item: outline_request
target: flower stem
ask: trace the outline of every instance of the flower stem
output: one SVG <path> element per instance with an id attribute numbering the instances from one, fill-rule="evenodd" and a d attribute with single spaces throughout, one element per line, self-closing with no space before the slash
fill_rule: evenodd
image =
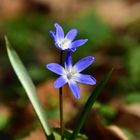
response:
<path id="1" fill-rule="evenodd" d="M 60 111 L 60 121 L 61 135 L 61 140 L 64 140 L 64 128 L 63 115 L 63 99 L 62 86 L 59 90 L 59 97 Z M 60 56 L 60 65 L 62 65 L 63 61 L 63 51 L 61 51 Z"/>

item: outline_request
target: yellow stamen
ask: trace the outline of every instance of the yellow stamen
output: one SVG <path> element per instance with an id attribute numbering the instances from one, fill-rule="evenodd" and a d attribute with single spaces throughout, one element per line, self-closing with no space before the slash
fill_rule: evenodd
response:
<path id="1" fill-rule="evenodd" d="M 66 39 L 65 39 L 63 40 L 62 40 L 61 44 L 64 49 L 66 49 L 69 45 L 70 43 L 71 42 Z"/>

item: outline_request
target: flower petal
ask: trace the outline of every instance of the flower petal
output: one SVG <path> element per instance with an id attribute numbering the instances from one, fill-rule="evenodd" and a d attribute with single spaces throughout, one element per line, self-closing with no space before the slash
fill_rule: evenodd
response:
<path id="1" fill-rule="evenodd" d="M 60 88 L 61 87 L 68 82 L 68 78 L 67 80 L 66 76 L 61 76 L 55 80 L 54 85 L 55 88 Z"/>
<path id="2" fill-rule="evenodd" d="M 90 56 L 86 57 L 80 60 L 73 66 L 73 70 L 78 73 L 79 72 L 83 71 L 85 69 L 90 66 L 93 62 L 94 61 L 94 57 Z"/>
<path id="3" fill-rule="evenodd" d="M 72 29 L 67 33 L 65 38 L 70 41 L 72 42 L 76 36 L 78 32 L 77 29 Z"/>
<path id="4" fill-rule="evenodd" d="M 76 48 L 67 49 L 70 51 L 73 52 L 77 51 L 76 50 Z"/>
<path id="5" fill-rule="evenodd" d="M 62 48 L 56 43 L 55 42 L 55 47 L 60 50 L 62 50 Z"/>
<path id="6" fill-rule="evenodd" d="M 55 73 L 59 75 L 61 75 L 65 74 L 65 71 L 63 67 L 58 64 L 54 63 L 49 63 L 51 64 L 47 64 L 46 67 L 46 68 Z"/>
<path id="7" fill-rule="evenodd" d="M 72 60 L 71 53 L 72 52 L 68 51 L 67 50 L 66 55 L 65 68 L 66 70 L 71 71 L 72 65 Z"/>
<path id="8" fill-rule="evenodd" d="M 72 92 L 75 97 L 75 98 L 79 99 L 80 97 L 80 89 L 78 85 L 75 81 L 71 80 L 69 80 L 68 83 L 70 88 Z"/>
<path id="9" fill-rule="evenodd" d="M 50 35 L 51 35 L 54 41 L 56 41 L 56 36 L 54 31 L 50 31 Z"/>
<path id="10" fill-rule="evenodd" d="M 96 84 L 96 79 L 90 75 L 85 74 L 81 74 L 80 73 L 76 74 L 73 76 L 74 80 L 78 82 L 83 84 L 94 85 Z"/>
<path id="11" fill-rule="evenodd" d="M 56 37 L 58 42 L 62 41 L 60 40 L 63 39 L 64 39 L 64 32 L 62 28 L 59 24 L 56 23 L 55 25 L 56 29 Z"/>
<path id="12" fill-rule="evenodd" d="M 72 41 L 71 48 L 72 49 L 73 49 L 85 44 L 88 40 L 89 39 L 80 39 L 82 40 L 77 40 L 73 42 Z"/>

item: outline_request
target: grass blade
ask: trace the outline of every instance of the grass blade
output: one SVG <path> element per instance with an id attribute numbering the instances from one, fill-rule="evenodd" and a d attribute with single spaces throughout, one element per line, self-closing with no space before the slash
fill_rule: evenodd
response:
<path id="1" fill-rule="evenodd" d="M 53 140 L 53 137 L 51 128 L 47 120 L 48 120 L 46 114 L 46 112 L 43 107 L 40 101 L 37 96 L 36 91 L 36 89 L 30 77 L 19 57 L 15 51 L 10 45 L 8 40 L 6 36 L 5 38 L 6 46 L 9 59 L 14 70 L 18 78 L 21 83 L 27 94 L 37 115 L 45 132 L 45 134 L 48 138 L 49 140 Z"/>
<path id="2" fill-rule="evenodd" d="M 104 77 L 102 81 L 96 86 L 95 90 L 94 90 L 89 98 L 86 103 L 81 114 L 81 116 L 78 123 L 76 128 L 73 132 L 72 137 L 71 135 L 71 140 L 75 140 L 83 125 L 86 120 L 87 117 L 93 105 L 96 100 L 96 99 L 102 90 L 104 86 L 105 86 L 111 75 L 112 71 L 112 68 Z"/>

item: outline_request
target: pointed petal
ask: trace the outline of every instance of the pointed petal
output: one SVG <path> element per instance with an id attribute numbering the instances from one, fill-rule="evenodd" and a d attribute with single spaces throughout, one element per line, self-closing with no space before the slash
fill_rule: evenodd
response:
<path id="1" fill-rule="evenodd" d="M 56 29 L 56 37 L 58 42 L 62 41 L 60 40 L 63 39 L 64 39 L 64 32 L 62 28 L 59 24 L 56 23 L 55 25 Z"/>
<path id="2" fill-rule="evenodd" d="M 61 75 L 65 74 L 65 70 L 64 69 L 61 65 L 54 63 L 49 63 L 51 64 L 47 64 L 46 67 L 46 68 L 55 73 L 59 75 Z"/>
<path id="3" fill-rule="evenodd" d="M 69 71 L 71 70 L 72 66 L 72 60 L 71 53 L 72 52 L 68 51 L 67 50 L 66 55 L 65 68 L 66 69 Z"/>
<path id="4" fill-rule="evenodd" d="M 80 39 L 82 40 L 77 40 L 73 42 L 72 42 L 71 46 L 72 44 L 71 49 L 73 49 L 85 44 L 88 40 L 89 39 Z"/>
<path id="5" fill-rule="evenodd" d="M 80 97 L 80 89 L 78 85 L 75 81 L 71 80 L 69 81 L 68 82 L 69 86 L 72 92 L 75 97 L 75 98 L 79 99 Z"/>
<path id="6" fill-rule="evenodd" d="M 76 48 L 73 48 L 69 49 L 69 51 L 74 52 L 76 51 Z"/>
<path id="7" fill-rule="evenodd" d="M 73 66 L 73 70 L 78 73 L 79 72 L 83 71 L 85 69 L 91 65 L 94 61 L 94 57 L 90 56 L 89 56 L 87 57 L 86 57 L 80 60 Z"/>
<path id="8" fill-rule="evenodd" d="M 85 74 L 81 74 L 80 73 L 76 74 L 73 76 L 74 80 L 78 82 L 83 84 L 94 85 L 96 84 L 96 79 L 90 75 Z"/>
<path id="9" fill-rule="evenodd" d="M 76 29 L 72 29 L 67 33 L 65 38 L 70 41 L 72 42 L 76 36 L 78 32 Z"/>
<path id="10" fill-rule="evenodd" d="M 60 46 L 60 44 L 59 46 L 57 42 L 55 42 L 55 47 L 58 49 L 62 51 L 62 48 Z"/>
<path id="11" fill-rule="evenodd" d="M 56 36 L 54 31 L 50 31 L 50 35 L 51 35 L 54 41 L 56 41 Z"/>
<path id="12" fill-rule="evenodd" d="M 66 76 L 61 76 L 55 80 L 54 85 L 55 88 L 60 88 L 61 87 L 68 82 L 68 78 L 67 80 Z"/>

